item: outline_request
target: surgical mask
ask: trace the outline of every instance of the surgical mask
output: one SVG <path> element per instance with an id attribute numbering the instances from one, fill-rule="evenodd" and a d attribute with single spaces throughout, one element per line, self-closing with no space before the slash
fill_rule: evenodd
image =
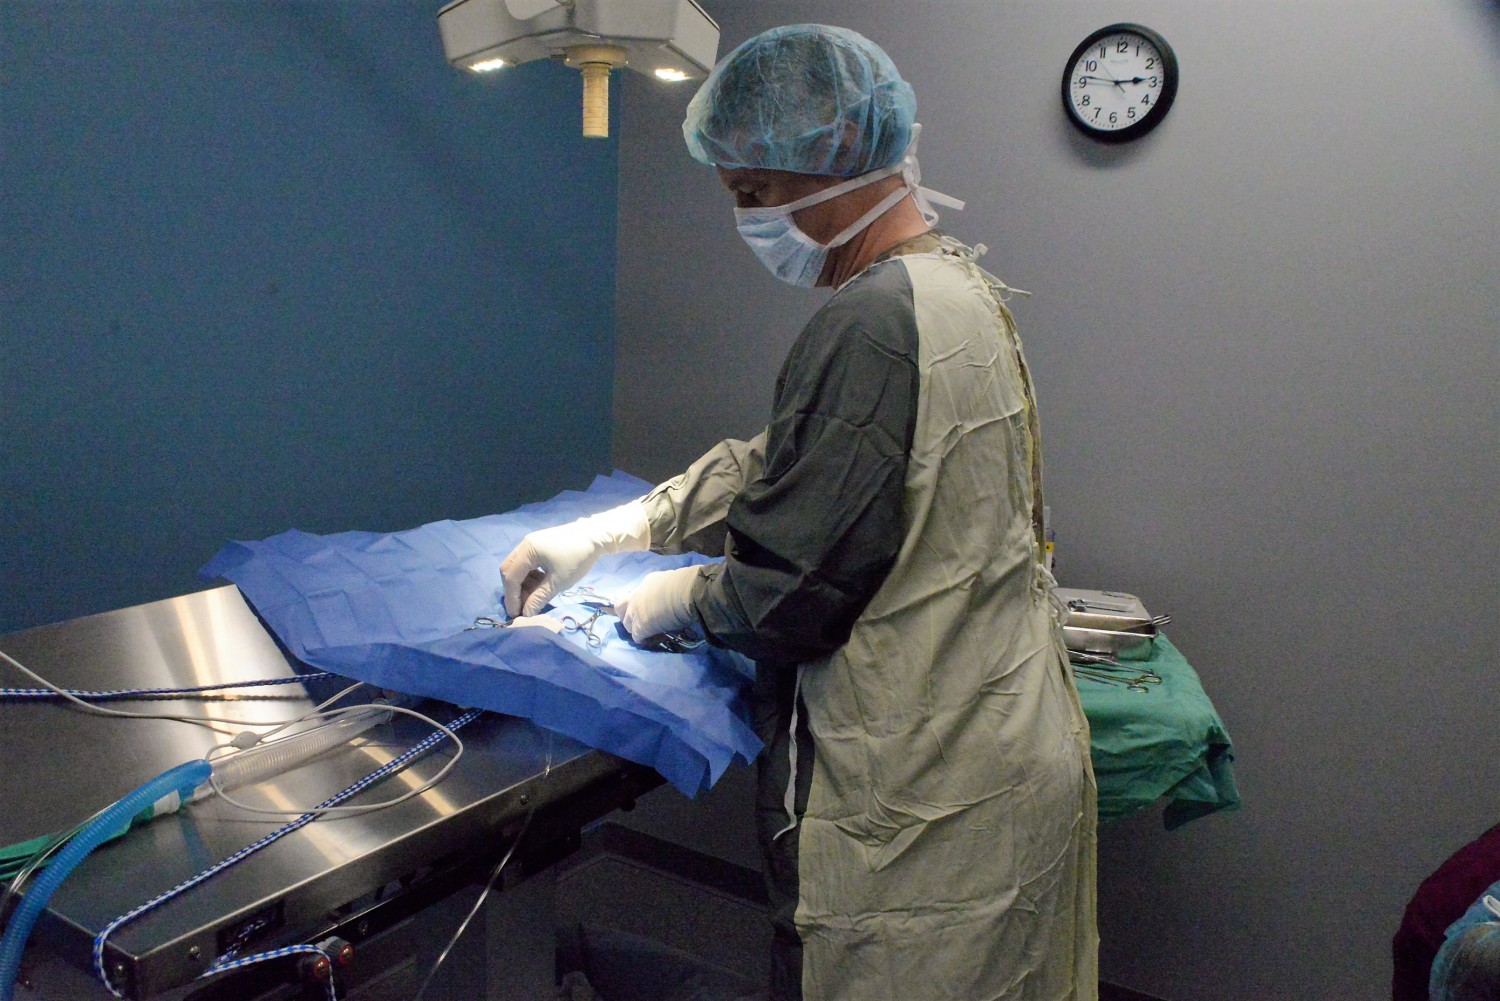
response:
<path id="1" fill-rule="evenodd" d="M 916 158 L 916 144 L 921 126 L 914 124 L 912 141 L 901 161 L 889 167 L 852 178 L 824 190 L 783 205 L 735 210 L 737 230 L 766 268 L 781 280 L 800 287 L 815 287 L 831 250 L 844 244 L 909 195 L 914 195 L 929 226 L 938 218 L 929 203 L 933 201 L 961 209 L 964 203 L 920 187 L 920 170 Z M 908 185 L 891 193 L 861 217 L 826 243 L 819 243 L 801 231 L 792 218 L 793 213 L 840 196 L 899 173 L 904 174 Z"/>
<path id="2" fill-rule="evenodd" d="M 910 193 L 906 187 L 894 191 L 865 214 L 826 243 L 819 243 L 800 230 L 792 218 L 794 212 L 832 199 L 900 172 L 904 163 L 854 178 L 784 205 L 735 209 L 736 225 L 741 236 L 760 260 L 776 277 L 795 286 L 814 287 L 825 265 L 829 251 L 846 243 Z"/>

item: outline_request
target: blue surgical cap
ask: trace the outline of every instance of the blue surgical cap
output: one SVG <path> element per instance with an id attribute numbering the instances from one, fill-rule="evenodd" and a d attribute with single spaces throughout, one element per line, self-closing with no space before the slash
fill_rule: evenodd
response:
<path id="1" fill-rule="evenodd" d="M 916 104 L 913 92 L 882 48 L 851 30 L 825 25 L 803 24 L 774 28 L 744 42 L 718 63 L 688 106 L 683 130 L 690 154 L 699 161 L 725 168 L 766 168 L 806 174 L 851 177 L 890 166 L 900 161 L 911 139 Z"/>

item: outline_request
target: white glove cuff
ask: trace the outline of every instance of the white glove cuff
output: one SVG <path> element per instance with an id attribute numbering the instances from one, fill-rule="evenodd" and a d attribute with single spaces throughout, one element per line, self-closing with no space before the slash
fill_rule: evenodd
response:
<path id="1" fill-rule="evenodd" d="M 651 541 L 650 526 L 644 506 L 639 499 L 580 520 L 601 550 L 608 553 L 641 552 L 649 550 Z"/>

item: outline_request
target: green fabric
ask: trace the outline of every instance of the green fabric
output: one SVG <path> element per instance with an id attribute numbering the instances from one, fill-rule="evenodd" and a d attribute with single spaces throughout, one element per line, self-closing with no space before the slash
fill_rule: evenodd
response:
<path id="1" fill-rule="evenodd" d="M 58 836 L 57 834 L 45 834 L 29 840 L 8 846 L 0 847 L 0 881 L 8 882 L 29 864 L 36 854 L 47 849 Z M 118 830 L 108 836 L 103 843 L 123 837 L 134 826 L 148 822 L 155 816 L 155 804 L 144 809 Z M 65 836 L 70 839 L 76 831 L 67 831 Z M 47 863 L 42 863 L 35 871 L 40 871 Z"/>
<path id="2" fill-rule="evenodd" d="M 1098 787 L 1098 815 L 1101 823 L 1119 820 L 1165 798 L 1164 825 L 1169 831 L 1215 811 L 1237 809 L 1241 802 L 1232 771 L 1233 754 L 1230 737 L 1193 668 L 1165 635 L 1158 635 L 1149 660 L 1129 662 L 1130 668 L 1153 671 L 1163 679 L 1144 693 L 1078 678 L 1079 697 L 1092 730 L 1092 759 Z"/>
<path id="3" fill-rule="evenodd" d="M 35 854 L 48 846 L 52 842 L 53 835 L 45 835 L 17 844 L 0 848 L 0 880 L 9 881 L 26 865 Z"/>

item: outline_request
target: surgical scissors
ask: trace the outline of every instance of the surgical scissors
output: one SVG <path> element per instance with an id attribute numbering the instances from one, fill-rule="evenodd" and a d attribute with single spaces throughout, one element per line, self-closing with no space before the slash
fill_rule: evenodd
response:
<path id="1" fill-rule="evenodd" d="M 505 628 L 511 625 L 513 619 L 502 619 L 497 616 L 491 615 L 479 615 L 474 621 L 473 625 L 466 627 L 464 631 L 470 631 L 481 628 Z"/>

